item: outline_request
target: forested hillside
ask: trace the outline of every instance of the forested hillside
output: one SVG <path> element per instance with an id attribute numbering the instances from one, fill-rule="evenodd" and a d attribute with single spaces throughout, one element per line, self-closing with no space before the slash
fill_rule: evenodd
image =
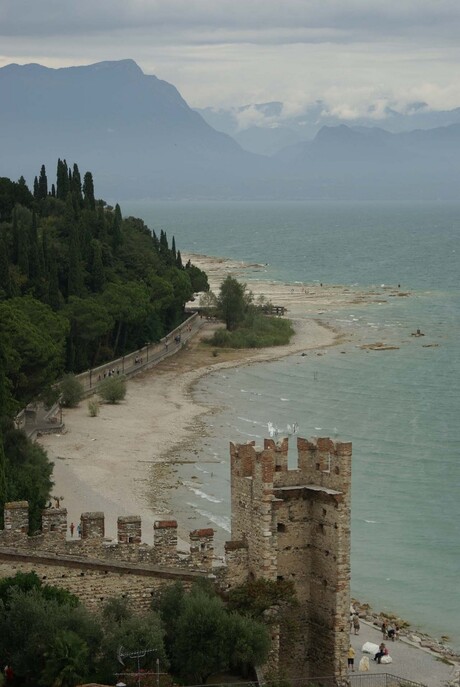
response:
<path id="1" fill-rule="evenodd" d="M 32 492 L 42 505 L 50 487 L 51 467 L 27 443 L 13 427 L 12 420 L 17 411 L 31 401 L 45 396 L 64 372 L 78 372 L 157 340 L 181 322 L 185 304 L 195 291 L 208 289 L 206 274 L 190 264 L 184 266 L 173 238 L 170 246 L 163 230 L 158 236 L 138 218 L 123 218 L 119 205 L 112 207 L 96 199 L 92 174 L 86 171 L 82 179 L 77 165 L 68 166 L 65 160 L 58 160 L 56 181 L 50 184 L 44 165 L 35 179 L 33 191 L 29 190 L 23 177 L 17 182 L 0 177 L 0 509 L 6 500 L 31 498 Z M 31 459 L 32 464 L 26 485 L 16 478 Z"/>

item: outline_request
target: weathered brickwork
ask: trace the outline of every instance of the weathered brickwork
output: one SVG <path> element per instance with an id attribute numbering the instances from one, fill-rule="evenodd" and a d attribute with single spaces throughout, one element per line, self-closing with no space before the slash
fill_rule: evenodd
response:
<path id="1" fill-rule="evenodd" d="M 148 608 L 153 591 L 162 585 L 181 579 L 187 586 L 196 578 L 210 575 L 212 571 L 213 530 L 196 530 L 190 534 L 191 553 L 187 556 L 177 551 L 177 522 L 173 520 L 156 521 L 154 525 L 154 547 L 142 543 L 141 520 L 139 516 L 119 516 L 117 525 L 118 542 L 109 541 L 104 538 L 105 524 L 103 512 L 82 513 L 81 518 L 81 538 L 66 539 L 67 527 L 67 510 L 62 508 L 49 508 L 42 511 L 42 533 L 28 537 L 28 502 L 14 502 L 5 504 L 5 529 L 0 532 L 0 577 L 6 577 L 21 572 L 35 571 L 44 582 L 64 588 L 76 595 L 91 609 L 98 609 L 111 596 L 124 596 L 134 608 L 141 611 Z"/>
<path id="2" fill-rule="evenodd" d="M 299 438 L 297 442 L 298 468 L 288 470 L 288 439 L 276 444 L 271 440 L 264 441 L 264 450 L 257 450 L 253 444 L 231 445 L 232 543 L 227 544 L 228 584 L 239 584 L 244 574 L 259 578 L 292 580 L 300 606 L 290 614 L 291 633 L 280 627 L 279 665 L 281 672 L 291 676 L 317 677 L 327 675 L 347 675 L 346 660 L 349 639 L 347 621 L 349 613 L 351 444 L 322 439 L 311 441 Z"/>
<path id="3" fill-rule="evenodd" d="M 252 578 L 281 579 L 293 581 L 299 604 L 289 615 L 290 630 L 277 624 L 271 624 L 272 647 L 265 674 L 278 672 L 289 677 L 345 676 L 347 671 L 350 559 L 350 518 L 351 444 L 322 439 L 309 441 L 297 438 L 298 467 L 288 470 L 288 440 L 276 443 L 266 439 L 263 449 L 256 449 L 254 444 L 230 445 L 231 478 L 232 540 L 225 545 L 225 566 L 214 566 L 214 530 L 201 528 L 190 533 L 190 554 L 177 550 L 177 522 L 171 519 L 154 522 L 154 546 L 142 544 L 142 524 L 139 516 L 118 517 L 116 542 L 105 539 L 105 521 L 103 512 L 82 513 L 80 523 L 81 537 L 67 539 L 67 511 L 63 508 L 48 508 L 43 511 L 41 533 L 28 537 L 28 502 L 15 502 L 5 504 L 4 530 L 0 531 L 0 578 L 34 570 L 45 583 L 64 588 L 76 595 L 91 609 L 99 609 L 110 597 L 122 595 L 139 612 L 147 608 L 156 589 L 177 579 L 189 586 L 197 577 L 212 576 L 218 586 L 228 589 Z"/>

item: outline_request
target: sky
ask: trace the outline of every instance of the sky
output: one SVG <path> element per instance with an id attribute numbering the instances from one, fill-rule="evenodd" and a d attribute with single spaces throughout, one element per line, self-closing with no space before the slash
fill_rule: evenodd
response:
<path id="1" fill-rule="evenodd" d="M 298 114 L 309 104 L 321 99 L 329 112 L 344 119 L 351 119 L 370 112 L 378 120 L 388 106 L 405 113 L 422 101 L 435 110 L 460 107 L 460 0 L 0 0 L 0 65 L 35 62 L 54 68 L 129 58 L 134 59 L 146 74 L 152 74 L 173 84 L 191 107 L 227 107 L 282 100 L 286 115 Z"/>

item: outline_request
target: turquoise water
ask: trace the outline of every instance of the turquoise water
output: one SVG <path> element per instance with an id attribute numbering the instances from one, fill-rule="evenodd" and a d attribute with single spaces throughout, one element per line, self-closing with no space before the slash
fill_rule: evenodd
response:
<path id="1" fill-rule="evenodd" d="M 298 203 L 124 203 L 124 211 L 141 216 L 156 230 L 164 229 L 182 250 L 268 264 L 265 277 L 290 282 L 319 282 L 362 286 L 399 284 L 413 295 L 409 298 L 389 298 L 387 303 L 347 308 L 320 316 L 367 341 L 383 341 L 399 345 L 398 351 L 364 352 L 353 343 L 329 349 L 325 355 L 293 356 L 280 361 L 213 373 L 200 382 L 196 396 L 216 409 L 208 421 L 209 434 L 198 448 L 202 462 L 184 470 L 184 518 L 216 527 L 219 540 L 229 537 L 229 509 L 228 442 L 268 437 L 268 421 L 282 429 L 297 421 L 300 436 L 330 436 L 353 441 L 352 534 L 352 593 L 380 610 L 392 610 L 434 635 L 449 634 L 454 647 L 460 649 L 460 497 L 460 469 L 458 431 L 460 412 L 460 290 L 458 286 L 460 247 L 460 204 Z M 417 327 L 427 334 L 422 338 L 410 337 Z"/>

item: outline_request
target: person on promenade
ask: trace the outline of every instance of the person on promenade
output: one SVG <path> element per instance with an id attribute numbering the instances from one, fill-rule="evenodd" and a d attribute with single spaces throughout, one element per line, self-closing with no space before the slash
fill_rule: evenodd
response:
<path id="1" fill-rule="evenodd" d="M 388 628 L 387 633 L 388 639 L 391 639 L 394 643 L 395 639 L 395 629 L 391 624 Z"/>
<path id="2" fill-rule="evenodd" d="M 356 613 L 353 617 L 353 625 L 354 633 L 355 635 L 359 635 L 360 625 L 359 617 Z"/>
<path id="3" fill-rule="evenodd" d="M 373 660 L 380 664 L 381 662 L 382 657 L 388 655 L 388 650 L 383 642 L 379 645 L 379 650 L 375 655 Z"/>
<path id="4" fill-rule="evenodd" d="M 348 669 L 351 669 L 353 673 L 354 671 L 354 664 L 355 652 L 354 648 L 350 645 L 349 647 L 348 654 Z"/>
<path id="5" fill-rule="evenodd" d="M 386 621 L 383 621 L 381 626 L 382 638 L 385 639 L 387 638 L 387 628 L 388 626 Z"/>
<path id="6" fill-rule="evenodd" d="M 71 537 L 75 536 L 74 535 L 74 524 L 72 521 L 70 525 L 70 529 Z"/>

